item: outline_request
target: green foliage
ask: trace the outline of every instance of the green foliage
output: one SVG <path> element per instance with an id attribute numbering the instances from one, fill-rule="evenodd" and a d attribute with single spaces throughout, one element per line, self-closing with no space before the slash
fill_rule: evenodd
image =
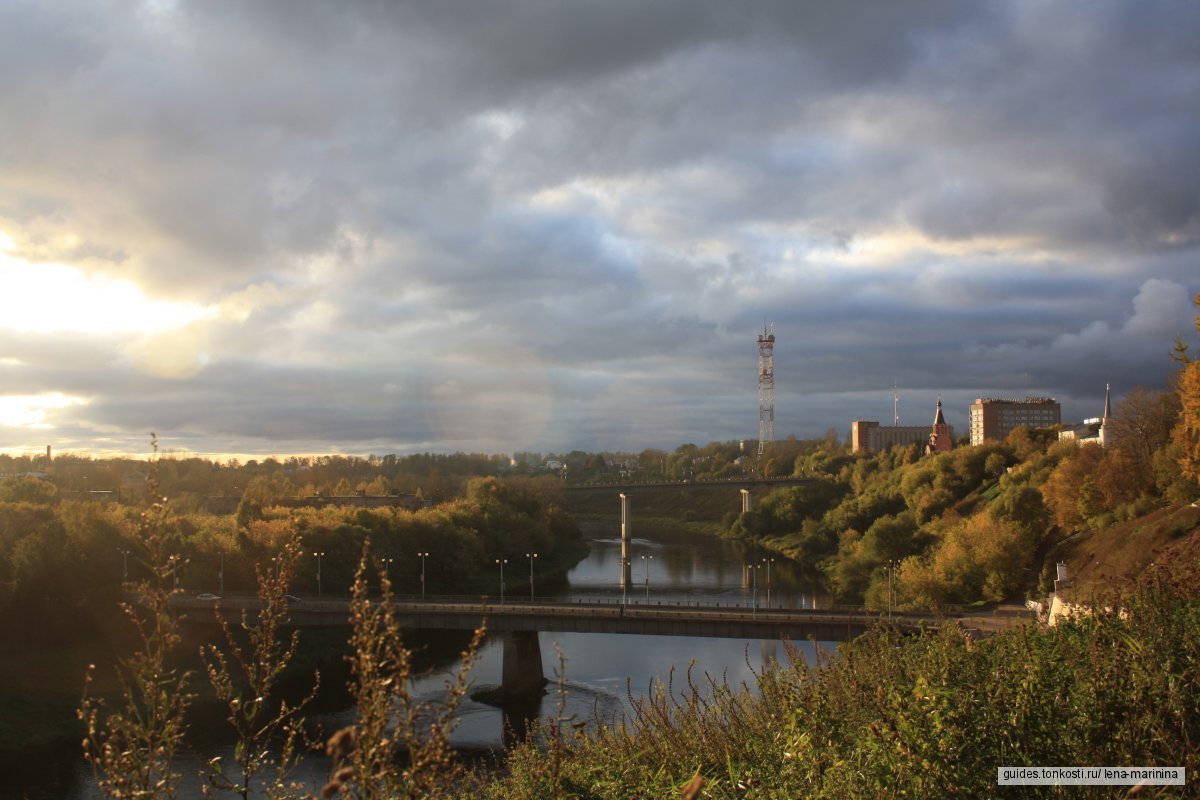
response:
<path id="1" fill-rule="evenodd" d="M 821 567 L 829 590 L 844 600 L 863 600 L 873 606 L 887 596 L 883 588 L 887 563 L 912 560 L 908 573 L 922 582 L 905 593 L 908 604 L 971 602 L 985 597 L 995 599 L 1017 588 L 1013 568 L 993 563 L 998 552 L 1014 558 L 1018 576 L 1047 527 L 1050 518 L 1031 479 L 1047 471 L 1038 465 L 1046 456 L 1048 439 L 1027 431 L 1013 439 L 1027 459 L 1019 463 L 1012 445 L 994 443 L 918 458 L 912 448 L 899 448 L 868 456 L 824 461 L 823 450 L 812 453 L 808 465 L 837 466 L 838 474 L 827 481 L 773 491 L 756 509 L 739 517 L 730 528 L 731 535 L 760 540 L 807 564 Z M 1021 546 L 1030 550 L 1014 555 L 1006 527 L 990 524 L 989 531 L 1005 530 L 1004 541 L 980 550 L 975 538 L 953 527 L 961 506 L 982 500 L 992 503 L 994 519 L 1014 523 Z M 971 555 L 963 556 L 962 542 L 972 541 Z M 928 567 L 940 559 L 941 567 L 916 571 L 919 562 Z M 939 556 L 942 547 L 951 549 Z"/>

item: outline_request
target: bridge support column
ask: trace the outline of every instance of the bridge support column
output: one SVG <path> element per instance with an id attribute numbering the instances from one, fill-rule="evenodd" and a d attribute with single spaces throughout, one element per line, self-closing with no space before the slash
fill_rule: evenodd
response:
<path id="1" fill-rule="evenodd" d="M 533 695 L 540 695 L 548 682 L 544 675 L 538 631 L 514 631 L 505 633 L 503 644 L 502 679 L 502 691 L 508 698 Z"/>
<path id="2" fill-rule="evenodd" d="M 752 509 L 752 495 L 751 490 L 745 489 L 741 489 L 742 501 L 742 513 L 749 513 Z"/>
<path id="3" fill-rule="evenodd" d="M 629 549 L 631 534 L 630 499 L 625 493 L 619 494 L 621 505 L 621 569 L 620 586 L 626 587 L 632 586 L 632 575 L 631 556 Z"/>

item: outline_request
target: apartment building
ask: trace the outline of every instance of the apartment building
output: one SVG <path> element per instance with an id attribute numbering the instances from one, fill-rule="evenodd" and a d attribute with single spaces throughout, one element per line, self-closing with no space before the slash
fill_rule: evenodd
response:
<path id="1" fill-rule="evenodd" d="M 1018 427 L 1041 428 L 1061 424 L 1061 406 L 1053 397 L 1027 397 L 1023 399 L 979 398 L 970 406 L 970 443 L 977 446 L 985 441 L 1001 440 Z"/>

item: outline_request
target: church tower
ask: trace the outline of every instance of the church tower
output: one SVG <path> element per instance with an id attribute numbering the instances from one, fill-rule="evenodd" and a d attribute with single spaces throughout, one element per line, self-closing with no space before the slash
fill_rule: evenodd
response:
<path id="1" fill-rule="evenodd" d="M 925 454 L 931 454 L 941 452 L 949 452 L 953 445 L 949 428 L 944 419 L 941 400 L 939 396 L 936 408 L 935 418 Z"/>

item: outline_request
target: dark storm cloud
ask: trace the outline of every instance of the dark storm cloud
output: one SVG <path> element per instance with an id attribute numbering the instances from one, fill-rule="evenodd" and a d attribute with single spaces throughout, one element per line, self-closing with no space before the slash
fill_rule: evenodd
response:
<path id="1" fill-rule="evenodd" d="M 134 278 L 157 296 L 192 299 L 212 314 L 171 335 L 0 335 L 0 358 L 13 395 L 56 391 L 89 399 L 56 414 L 61 435 L 83 442 L 90 425 L 111 438 L 153 423 L 203 451 L 633 447 L 756 435 L 756 332 L 772 321 L 778 334 L 778 430 L 814 436 L 873 410 L 894 379 L 920 397 L 966 403 L 974 393 L 1061 393 L 1087 405 L 1104 382 L 1161 384 L 1172 338 L 1189 332 L 1200 236 L 1199 8 L 1161 1 L 1045 4 L 716 2 L 493 3 L 129 2 L 105 5 L 16 2 L 0 13 L 0 224 L 16 257 Z"/>

